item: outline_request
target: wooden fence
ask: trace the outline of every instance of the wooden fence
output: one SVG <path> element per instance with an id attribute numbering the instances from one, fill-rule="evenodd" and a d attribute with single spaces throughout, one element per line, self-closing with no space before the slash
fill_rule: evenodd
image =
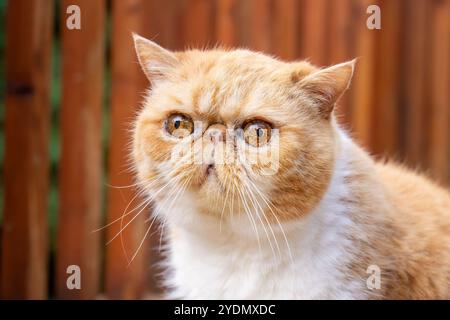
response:
<path id="1" fill-rule="evenodd" d="M 123 243 L 118 238 L 106 247 L 106 242 L 120 231 L 118 223 L 99 232 L 94 230 L 121 217 L 128 205 L 137 206 L 133 188 L 106 187 L 106 203 L 102 202 L 103 176 L 106 167 L 107 185 L 126 186 L 134 183 L 128 170 L 128 130 L 147 83 L 138 66 L 131 37 L 132 30 L 171 49 L 181 49 L 187 46 L 207 47 L 219 43 L 229 46 L 243 46 L 273 54 L 288 60 L 308 58 L 318 65 L 328 65 L 360 57 L 352 87 L 341 102 L 339 113 L 341 121 L 363 145 L 377 155 L 387 155 L 423 169 L 443 183 L 448 183 L 450 163 L 449 153 L 450 141 L 450 0 L 442 0 L 175 0 L 171 1 L 143 0 L 62 0 L 56 8 L 53 0 L 12 0 L 7 7 L 5 156 L 4 163 L 4 208 L 1 239 L 0 296 L 4 298 L 41 299 L 51 297 L 72 299 L 113 298 L 139 298 L 158 293 L 153 265 L 158 259 L 158 234 L 153 235 L 129 266 L 123 251 L 132 254 L 141 241 L 147 226 L 142 215 L 123 232 Z M 61 151 L 58 169 L 59 204 L 55 259 L 49 259 L 49 230 L 48 226 L 50 83 L 54 16 L 59 15 L 62 65 L 59 142 Z M 102 118 L 105 72 L 110 76 L 108 153 L 102 152 Z M 74 4 L 81 8 L 81 31 L 66 28 L 67 6 Z M 381 30 L 369 30 L 366 25 L 368 6 L 373 4 L 381 7 Z M 78 265 L 81 269 L 81 290 L 67 290 L 68 265 Z"/>

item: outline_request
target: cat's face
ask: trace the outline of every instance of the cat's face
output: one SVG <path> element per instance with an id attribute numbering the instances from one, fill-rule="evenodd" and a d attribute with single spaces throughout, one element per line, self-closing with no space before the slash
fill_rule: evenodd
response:
<path id="1" fill-rule="evenodd" d="M 133 153 L 139 183 L 154 200 L 170 214 L 172 206 L 185 209 L 184 215 L 206 215 L 223 220 L 242 215 L 261 223 L 297 218 L 307 213 L 318 202 L 325 191 L 331 176 L 336 151 L 334 122 L 332 112 L 335 102 L 348 86 L 353 70 L 353 62 L 343 64 L 320 70 L 305 62 L 286 63 L 261 54 L 245 50 L 227 51 L 202 51 L 170 52 L 143 38 L 135 36 L 135 42 L 140 64 L 153 85 L 135 122 Z"/>

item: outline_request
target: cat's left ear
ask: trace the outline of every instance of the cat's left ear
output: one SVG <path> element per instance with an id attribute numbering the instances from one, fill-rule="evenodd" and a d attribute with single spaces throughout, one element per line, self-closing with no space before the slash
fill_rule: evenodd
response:
<path id="1" fill-rule="evenodd" d="M 328 119 L 336 103 L 349 86 L 352 78 L 356 62 L 356 58 L 354 60 L 339 64 L 323 69 L 321 69 L 310 74 L 300 80 L 299 85 L 300 89 L 305 91 L 316 103 L 320 113 L 323 117 Z"/>
<path id="2" fill-rule="evenodd" d="M 148 79 L 152 82 L 168 77 L 179 62 L 174 53 L 163 48 L 154 42 L 147 39 L 134 33 L 133 34 L 133 38 L 138 59 L 143 70 Z"/>

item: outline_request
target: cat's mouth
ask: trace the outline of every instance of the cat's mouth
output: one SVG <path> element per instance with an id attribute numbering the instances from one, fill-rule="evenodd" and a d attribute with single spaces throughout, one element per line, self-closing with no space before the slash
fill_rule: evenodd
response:
<path id="1" fill-rule="evenodd" d="M 215 185 L 219 187 L 223 190 L 224 190 L 224 186 L 223 186 L 218 173 L 217 168 L 215 164 L 207 164 L 204 169 L 203 178 L 200 184 L 200 187 L 210 187 L 213 185 Z"/>

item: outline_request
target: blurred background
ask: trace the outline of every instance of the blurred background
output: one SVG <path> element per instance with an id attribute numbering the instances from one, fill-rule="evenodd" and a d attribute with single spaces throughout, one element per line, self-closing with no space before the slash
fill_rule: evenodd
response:
<path id="1" fill-rule="evenodd" d="M 160 260 L 158 228 L 154 226 L 135 259 L 130 264 L 129 259 L 139 247 L 149 225 L 146 211 L 131 222 L 142 199 L 136 197 L 128 162 L 129 129 L 147 83 L 137 63 L 130 34 L 136 32 L 170 49 L 180 50 L 188 46 L 206 48 L 218 44 L 243 47 L 266 52 L 287 60 L 307 59 L 320 66 L 330 65 L 358 57 L 359 61 L 352 87 L 341 101 L 337 111 L 338 119 L 364 147 L 377 157 L 390 157 L 422 170 L 445 186 L 449 183 L 450 115 L 450 0 L 268 0 L 63 0 L 0 0 L 0 298 L 36 299 L 157 298 L 161 292 L 158 282 L 160 270 L 154 265 Z M 81 290 L 67 288 L 68 265 L 79 265 L 81 270 Z M 375 4 L 381 8 L 381 29 L 369 30 L 366 23 L 370 15 L 366 8 Z M 81 29 L 68 30 L 66 22 L 74 12 L 66 13 L 70 4 L 80 7 Z M 136 208 L 132 214 L 97 232 L 92 232 Z M 129 223 L 122 236 L 113 238 Z"/>

